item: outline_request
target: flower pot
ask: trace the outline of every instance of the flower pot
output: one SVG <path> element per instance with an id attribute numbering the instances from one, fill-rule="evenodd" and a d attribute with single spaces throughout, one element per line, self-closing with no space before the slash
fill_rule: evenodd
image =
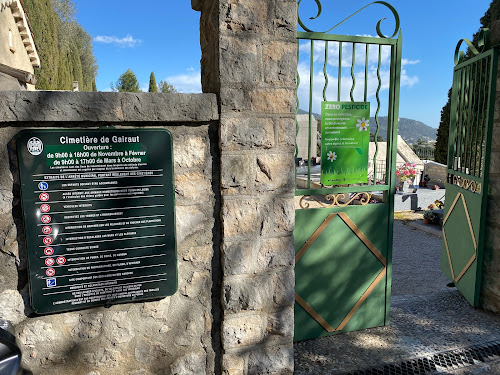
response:
<path id="1" fill-rule="evenodd" d="M 399 188 L 398 190 L 403 193 L 411 193 L 413 192 L 413 188 L 408 181 L 409 180 L 404 180 L 406 181 L 400 181 L 399 184 Z"/>
<path id="2" fill-rule="evenodd" d="M 430 220 L 428 219 L 424 219 L 424 223 L 428 225 L 429 223 L 430 225 Z"/>

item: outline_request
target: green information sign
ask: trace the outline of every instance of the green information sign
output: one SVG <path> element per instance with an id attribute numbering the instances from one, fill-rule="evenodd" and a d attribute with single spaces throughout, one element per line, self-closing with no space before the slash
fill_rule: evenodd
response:
<path id="1" fill-rule="evenodd" d="M 173 178 L 172 137 L 167 130 L 136 130 L 95 129 L 89 130 L 25 130 L 19 133 L 17 140 L 25 232 L 27 241 L 31 304 L 35 313 L 44 314 L 88 307 L 164 297 L 175 293 L 177 286 L 177 267 Z"/>
<path id="2" fill-rule="evenodd" d="M 366 183 L 368 167 L 370 102 L 322 102 L 321 143 L 321 183 L 325 185 L 336 185 Z"/>

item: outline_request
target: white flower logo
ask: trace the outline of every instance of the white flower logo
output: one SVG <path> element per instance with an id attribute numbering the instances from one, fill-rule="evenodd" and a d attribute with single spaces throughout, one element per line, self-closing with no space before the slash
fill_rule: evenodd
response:
<path id="1" fill-rule="evenodd" d="M 331 162 L 332 162 L 337 159 L 337 156 L 335 152 L 329 151 L 327 155 L 327 159 Z"/>
<path id="2" fill-rule="evenodd" d="M 367 126 L 369 126 L 369 119 L 365 119 L 365 117 L 361 118 L 363 119 L 358 119 L 357 122 L 356 127 L 358 127 L 360 132 L 364 130 L 365 131 L 367 131 Z"/>

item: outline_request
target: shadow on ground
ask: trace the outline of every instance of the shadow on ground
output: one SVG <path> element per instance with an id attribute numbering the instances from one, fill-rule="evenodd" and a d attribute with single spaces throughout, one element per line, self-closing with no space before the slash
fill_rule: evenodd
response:
<path id="1" fill-rule="evenodd" d="M 446 287 L 448 280 L 440 271 L 441 238 L 422 231 L 405 224 L 399 220 L 395 220 L 394 235 L 392 294 L 391 305 L 391 325 L 295 343 L 295 374 L 344 374 L 349 372 L 377 367 L 390 363 L 398 363 L 411 358 L 426 356 L 435 353 L 500 339 L 500 316 L 471 307 L 455 288 Z M 484 373 L 492 374 L 500 374 L 491 368 Z"/>

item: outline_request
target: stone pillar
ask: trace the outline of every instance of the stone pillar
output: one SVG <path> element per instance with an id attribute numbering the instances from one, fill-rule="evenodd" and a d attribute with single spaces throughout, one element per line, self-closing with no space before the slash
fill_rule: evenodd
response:
<path id="1" fill-rule="evenodd" d="M 488 205 L 486 227 L 485 250 L 483 264 L 483 271 L 481 293 L 481 306 L 488 310 L 500 313 L 500 63 L 497 75 L 494 121 L 492 132 L 492 136 L 489 177 L 488 186 Z"/>
<path id="2" fill-rule="evenodd" d="M 294 214 L 295 91 L 296 57 L 296 0 L 192 0 L 193 8 L 201 11 L 202 83 L 203 91 L 218 94 L 220 117 L 222 256 L 222 284 L 221 303 L 223 312 L 221 334 L 222 348 L 222 373 L 227 375 L 260 374 L 293 374 L 293 360 L 294 248 L 293 242 Z"/>

